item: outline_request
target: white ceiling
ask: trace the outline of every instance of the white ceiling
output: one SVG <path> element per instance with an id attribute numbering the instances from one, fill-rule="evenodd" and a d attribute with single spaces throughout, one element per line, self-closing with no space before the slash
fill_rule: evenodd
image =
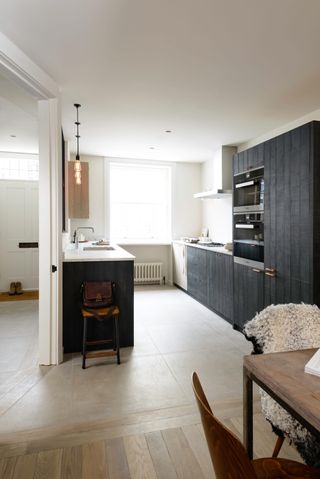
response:
<path id="1" fill-rule="evenodd" d="M 81 139 L 80 148 L 82 153 L 111 156 L 186 161 L 203 161 L 211 157 L 214 150 L 221 144 L 239 144 L 320 108 L 320 59 L 319 55 L 320 33 L 320 0 L 69 0 L 65 1 L 33 0 L 1 0 L 0 30 L 23 50 L 62 87 L 62 114 L 65 136 L 74 142 L 75 101 L 80 103 Z"/>

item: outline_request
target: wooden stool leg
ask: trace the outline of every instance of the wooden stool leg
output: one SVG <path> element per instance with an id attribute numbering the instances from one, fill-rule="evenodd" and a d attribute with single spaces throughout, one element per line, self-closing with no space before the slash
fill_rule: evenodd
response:
<path id="1" fill-rule="evenodd" d="M 83 355 L 82 362 L 82 369 L 85 369 L 86 367 L 86 350 L 87 332 L 87 320 L 84 316 L 83 318 L 83 335 L 82 354 Z"/>
<path id="2" fill-rule="evenodd" d="M 115 316 L 115 324 L 116 338 L 116 342 L 117 360 L 117 364 L 120 364 L 120 353 L 119 336 L 119 320 L 118 316 Z"/>
<path id="3" fill-rule="evenodd" d="M 280 436 L 278 436 L 274 450 L 272 456 L 273 458 L 277 458 L 283 443 L 285 439 L 284 437 Z"/>
<path id="4" fill-rule="evenodd" d="M 113 351 L 116 351 L 117 350 L 117 346 L 116 329 L 116 316 L 113 316 L 113 346 Z"/>

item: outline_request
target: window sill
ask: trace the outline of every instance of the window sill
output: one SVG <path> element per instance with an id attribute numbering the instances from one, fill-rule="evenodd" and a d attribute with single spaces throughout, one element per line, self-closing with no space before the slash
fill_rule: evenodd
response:
<path id="1" fill-rule="evenodd" d="M 154 241 L 150 240 L 131 240 L 115 239 L 110 240 L 120 246 L 122 245 L 141 246 L 169 246 L 173 243 L 169 240 L 165 240 L 163 241 L 157 240 Z"/>

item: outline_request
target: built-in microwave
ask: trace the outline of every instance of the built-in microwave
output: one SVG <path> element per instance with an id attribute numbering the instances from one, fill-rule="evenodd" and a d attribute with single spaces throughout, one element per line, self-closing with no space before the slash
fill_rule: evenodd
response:
<path id="1" fill-rule="evenodd" d="M 235 262 L 241 263 L 249 266 L 263 268 L 264 266 L 264 215 L 262 211 L 258 213 L 235 213 L 233 217 L 234 219 L 233 245 L 234 257 Z"/>
<path id="2" fill-rule="evenodd" d="M 243 172 L 234 176 L 234 212 L 243 212 L 250 211 L 252 212 L 264 210 L 264 167 L 261 167 Z"/>

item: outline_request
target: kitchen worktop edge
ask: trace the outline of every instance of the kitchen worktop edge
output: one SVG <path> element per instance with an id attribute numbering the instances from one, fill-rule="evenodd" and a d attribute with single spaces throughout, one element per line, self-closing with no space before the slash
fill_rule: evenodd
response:
<path id="1" fill-rule="evenodd" d="M 203 249 L 209 251 L 220 253 L 232 256 L 232 251 L 229 251 L 227 250 L 223 247 L 211 247 L 196 243 L 191 243 L 180 240 L 173 240 L 172 242 L 174 243 L 183 244 L 187 246 L 194 247 L 199 249 Z"/>

